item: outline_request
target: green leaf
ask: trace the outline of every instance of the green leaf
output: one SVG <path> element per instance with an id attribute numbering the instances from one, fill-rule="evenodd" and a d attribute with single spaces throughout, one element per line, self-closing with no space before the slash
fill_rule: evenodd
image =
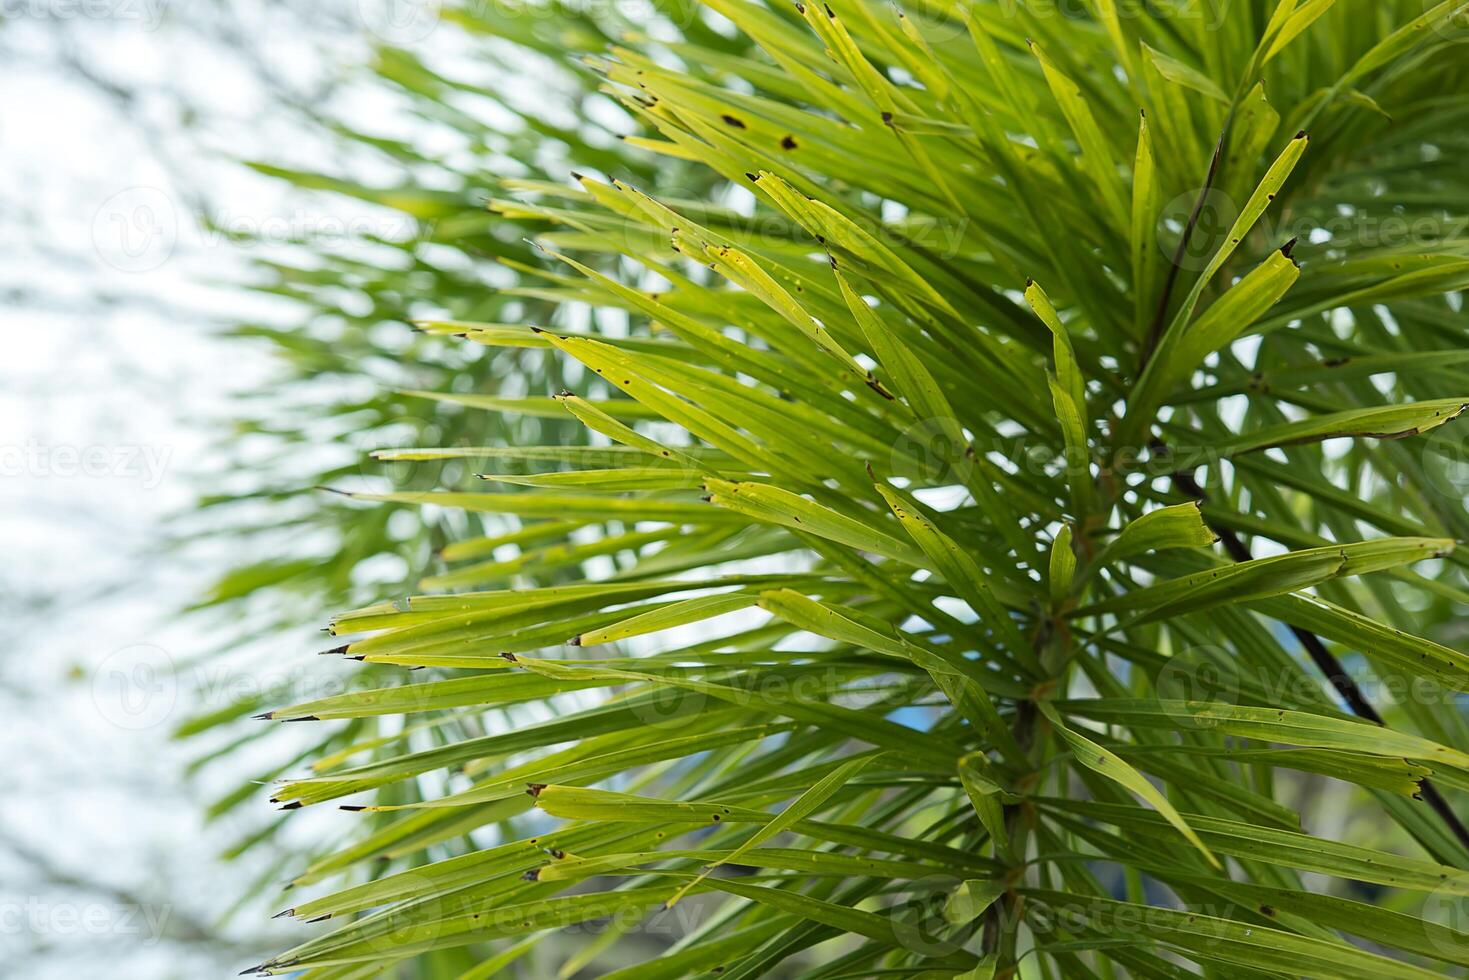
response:
<path id="1" fill-rule="evenodd" d="M 1154 509 L 1129 522 L 1098 556 L 1095 562 L 1097 568 L 1142 554 L 1181 548 L 1198 548 L 1210 546 L 1219 539 L 1203 520 L 1200 504 L 1193 502 Z"/>
<path id="2" fill-rule="evenodd" d="M 1455 545 L 1452 540 L 1429 538 L 1389 538 L 1380 540 L 1297 551 L 1272 557 L 1220 566 L 1129 592 L 1122 596 L 1097 602 L 1077 611 L 1078 616 L 1115 612 L 1131 612 L 1130 624 L 1136 625 L 1205 610 L 1225 602 L 1244 602 L 1295 592 L 1339 576 L 1359 575 L 1442 555 Z"/>
<path id="3" fill-rule="evenodd" d="M 1136 941 L 1158 942 L 1193 959 L 1243 969 L 1285 973 L 1305 971 L 1311 974 L 1363 980 L 1385 980 L 1389 978 L 1427 978 L 1435 974 L 1340 943 L 1300 936 L 1289 932 L 1200 913 L 1124 903 L 1106 899 L 1080 899 L 1067 893 L 1029 889 L 1025 893 L 1045 910 L 1042 914 L 1051 914 L 1082 928 L 1105 935 L 1117 931 L 1112 924 L 1124 916 Z"/>
<path id="4" fill-rule="evenodd" d="M 691 889 L 697 885 L 723 863 L 736 863 L 741 856 L 783 832 L 794 827 L 796 823 L 819 811 L 836 790 L 840 789 L 870 763 L 873 757 L 868 756 L 850 760 L 822 778 L 726 857 L 709 865 L 691 882 L 679 890 L 667 903 L 670 908 Z"/>
<path id="5" fill-rule="evenodd" d="M 1214 444 L 1210 451 L 1220 458 L 1228 458 L 1265 449 L 1311 443 L 1337 438 L 1369 438 L 1390 440 L 1417 436 L 1454 420 L 1469 406 L 1469 399 L 1450 398 L 1403 405 L 1349 410 L 1269 427 Z"/>
<path id="6" fill-rule="evenodd" d="M 1056 702 L 1058 711 L 1108 723 L 1123 722 L 1149 727 L 1212 729 L 1219 733 L 1280 743 L 1419 760 L 1428 764 L 1439 763 L 1469 769 L 1469 753 L 1361 720 L 1325 716 L 1300 711 L 1213 702 L 1186 702 L 1174 700 L 1142 701 L 1099 699 Z"/>
<path id="7" fill-rule="evenodd" d="M 777 486 L 753 482 L 734 482 L 711 479 L 704 484 L 711 501 L 716 507 L 757 520 L 811 533 L 861 551 L 869 552 L 912 565 L 922 564 L 922 558 L 914 547 L 881 529 L 876 514 L 866 520 L 858 520 L 830 509 Z"/>
<path id="8" fill-rule="evenodd" d="M 1140 797 L 1154 808 L 1171 824 L 1217 869 L 1224 867 L 1169 801 L 1139 772 L 1115 754 L 1066 726 L 1055 709 L 1048 702 L 1040 701 L 1036 706 L 1071 749 L 1073 756 L 1083 765 L 1120 785 Z"/>
<path id="9" fill-rule="evenodd" d="M 580 634 L 571 642 L 579 646 L 594 646 L 698 622 L 750 607 L 756 603 L 757 597 L 750 594 L 723 594 L 692 598 L 638 614 L 603 628 Z"/>
<path id="10" fill-rule="evenodd" d="M 1072 546 L 1072 533 L 1070 525 L 1063 525 L 1052 543 L 1048 579 L 1052 604 L 1060 605 L 1070 593 L 1077 562 Z"/>

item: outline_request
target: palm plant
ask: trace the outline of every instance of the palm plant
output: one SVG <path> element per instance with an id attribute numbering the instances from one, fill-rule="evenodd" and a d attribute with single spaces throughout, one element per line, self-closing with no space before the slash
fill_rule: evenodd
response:
<path id="1" fill-rule="evenodd" d="M 465 460 L 486 471 L 445 489 L 353 493 L 358 521 L 385 505 L 480 516 L 486 532 L 447 545 L 427 594 L 337 615 L 335 653 L 377 671 L 374 687 L 278 707 L 266 716 L 353 733 L 272 795 L 289 810 L 349 799 L 368 831 L 315 858 L 296 885 L 359 876 L 288 911 L 340 924 L 254 969 L 324 978 L 369 976 L 402 965 L 440 976 L 490 977 L 552 943 L 562 976 L 622 956 L 611 976 L 1432 977 L 1469 967 L 1469 939 L 1451 919 L 1469 892 L 1469 836 L 1454 811 L 1469 783 L 1469 733 L 1456 699 L 1469 677 L 1450 626 L 1469 596 L 1454 419 L 1464 408 L 1466 246 L 1464 1 L 1209 2 L 1183 7 L 942 2 L 900 14 L 862 0 L 779 8 L 742 0 L 708 0 L 703 29 L 673 41 L 635 35 L 594 63 L 606 91 L 646 128 L 631 146 L 717 174 L 722 201 L 646 192 L 622 177 L 518 185 L 489 205 L 503 220 L 542 225 L 534 297 L 557 307 L 556 324 L 468 320 L 449 303 L 418 326 L 484 348 L 557 355 L 560 377 L 522 399 L 447 393 L 471 411 L 562 411 L 586 437 L 380 451 L 391 462 Z"/>

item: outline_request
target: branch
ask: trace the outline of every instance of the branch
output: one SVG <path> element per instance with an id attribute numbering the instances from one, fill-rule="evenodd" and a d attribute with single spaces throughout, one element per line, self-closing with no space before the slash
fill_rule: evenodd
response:
<path id="1" fill-rule="evenodd" d="M 1383 718 L 1342 664 L 1326 647 L 1322 640 L 1312 632 L 1290 625 L 1291 631 L 1352 712 L 1359 717 L 1379 725 L 1385 725 Z M 1425 777 L 1420 783 L 1422 797 L 1438 815 L 1462 845 L 1469 850 L 1469 830 L 1430 780 Z M 1209 523 L 1231 556 L 1238 563 L 1253 559 L 1249 549 L 1230 528 Z M 1179 471 L 1172 474 L 1172 482 L 1181 493 L 1201 502 L 1208 498 L 1191 473 Z"/>

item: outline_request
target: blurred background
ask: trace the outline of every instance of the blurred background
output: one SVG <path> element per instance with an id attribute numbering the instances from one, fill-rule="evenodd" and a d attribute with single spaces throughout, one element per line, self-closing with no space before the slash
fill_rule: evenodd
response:
<path id="1" fill-rule="evenodd" d="M 367 451 L 400 445 L 457 446 L 573 439 L 558 411 L 498 414 L 413 394 L 421 390 L 543 396 L 573 381 L 536 350 L 481 357 L 480 348 L 411 327 L 416 317 L 550 323 L 559 297 L 522 285 L 541 260 L 527 243 L 536 217 L 486 203 L 573 185 L 571 172 L 614 173 L 670 196 L 720 200 L 731 193 L 705 173 L 663 164 L 617 138 L 635 127 L 575 54 L 599 52 L 628 32 L 697 36 L 740 53 L 731 31 L 677 0 L 487 1 L 445 8 L 435 0 L 194 0 L 0 0 L 0 284 L 5 353 L 0 359 L 0 763 L 9 778 L 0 816 L 0 975 L 36 978 L 91 976 L 164 978 L 233 975 L 318 928 L 274 921 L 287 881 L 325 866 L 343 832 L 338 811 L 278 814 L 267 798 L 273 779 L 382 731 L 353 724 L 326 734 L 250 721 L 250 714 L 374 681 L 373 671 L 319 658 L 329 613 L 403 595 L 442 566 L 444 543 L 512 529 L 494 519 L 400 505 L 367 506 L 313 489 L 420 489 L 467 478 L 467 461 L 412 466 L 373 462 Z M 471 831 L 443 846 L 475 846 Z M 593 315 L 572 305 L 557 318 Z"/>
<path id="2" fill-rule="evenodd" d="M 243 164 L 255 160 L 349 173 L 385 186 L 406 181 L 406 165 L 330 138 L 332 116 L 373 120 L 375 132 L 412 139 L 433 127 L 404 113 L 371 65 L 381 45 L 425 41 L 437 24 L 432 6 L 335 0 L 303 3 L 17 0 L 0 7 L 0 149 L 7 178 L 0 189 L 0 314 L 6 349 L 0 364 L 0 594 L 0 762 L 8 776 L 0 825 L 0 974 L 19 978 L 229 976 L 300 934 L 239 903 L 290 851 L 277 839 L 250 840 L 275 814 L 258 794 L 233 808 L 241 764 L 211 767 L 201 746 L 175 737 L 187 719 L 227 708 L 252 690 L 209 654 L 222 649 L 274 659 L 270 682 L 285 686 L 312 648 L 289 632 L 290 613 L 277 613 L 250 642 L 235 615 L 178 617 L 233 569 L 284 557 L 280 542 L 217 538 L 189 512 L 201 495 L 232 493 L 274 528 L 264 480 L 247 479 L 288 465 L 279 442 L 236 425 L 249 392 L 267 413 L 287 411 L 289 383 L 310 372 L 283 373 L 279 348 L 238 334 L 311 323 L 309 310 L 268 272 L 273 262 L 322 267 L 327 254 L 348 256 L 415 236 L 416 221 L 401 211 L 307 192 Z M 333 537 L 298 528 L 293 547 L 332 554 Z M 251 521 L 237 506 L 228 523 Z M 260 583 L 235 582 L 239 596 Z M 401 565 L 382 574 L 402 582 Z"/>
<path id="3" fill-rule="evenodd" d="M 269 351 L 222 337 L 241 317 L 287 322 L 294 314 L 245 284 L 255 279 L 243 238 L 276 236 L 280 248 L 350 217 L 292 202 L 290 190 L 239 165 L 250 156 L 328 152 L 298 108 L 348 98 L 353 65 L 365 63 L 374 38 L 356 3 L 194 3 L 19 0 L 0 9 L 0 148 L 7 178 L 0 190 L 0 314 L 6 349 L 0 365 L 0 637 L 0 743 L 9 785 L 0 809 L 0 974 L 18 977 L 193 977 L 231 974 L 280 942 L 263 916 L 231 914 L 268 858 L 221 861 L 242 830 L 240 820 L 205 821 L 209 802 L 228 789 L 229 774 L 183 775 L 199 751 L 170 737 L 202 697 L 186 663 L 222 639 L 176 616 L 238 557 L 229 546 L 182 547 L 172 523 L 200 495 L 202 475 L 227 464 L 220 445 L 235 393 L 257 389 L 272 372 Z"/>

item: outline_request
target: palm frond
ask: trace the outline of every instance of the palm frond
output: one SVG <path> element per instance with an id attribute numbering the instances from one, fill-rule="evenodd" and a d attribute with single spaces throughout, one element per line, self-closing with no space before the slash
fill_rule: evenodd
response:
<path id="1" fill-rule="evenodd" d="M 452 544 L 422 594 L 337 615 L 337 654 L 384 672 L 374 688 L 283 707 L 270 717 L 335 726 L 311 774 L 277 784 L 273 799 L 292 809 L 349 800 L 368 830 L 312 862 L 295 883 L 335 887 L 291 912 L 344 921 L 256 968 L 326 979 L 460 951 L 499 968 L 596 920 L 613 924 L 555 961 L 569 975 L 606 950 L 630 944 L 639 963 L 611 976 L 1431 977 L 1469 965 L 1469 939 L 1440 920 L 1469 894 L 1469 837 L 1455 813 L 1469 784 L 1469 733 L 1456 697 L 1469 689 L 1469 663 L 1448 628 L 1466 601 L 1465 486 L 1452 469 L 1469 388 L 1462 379 L 1469 244 L 1463 221 L 1469 70 L 1459 32 L 1468 3 L 1264 2 L 1170 8 L 975 2 L 897 11 L 862 0 L 780 7 L 742 0 L 708 0 L 675 41 L 634 35 L 591 59 L 601 88 L 645 133 L 574 187 L 500 183 L 488 207 L 499 221 L 535 228 L 536 252 L 512 259 L 523 280 L 480 307 L 424 289 L 427 330 L 457 335 L 491 367 L 533 354 L 560 366 L 515 395 L 477 383 L 438 394 L 466 418 L 553 417 L 547 438 L 474 422 L 489 438 L 388 450 L 398 462 L 483 459 L 482 476 L 348 495 L 342 521 L 377 521 L 385 505 L 437 514 Z M 709 168 L 696 194 L 643 185 L 660 166 Z M 672 937 L 651 953 L 629 933 Z"/>

